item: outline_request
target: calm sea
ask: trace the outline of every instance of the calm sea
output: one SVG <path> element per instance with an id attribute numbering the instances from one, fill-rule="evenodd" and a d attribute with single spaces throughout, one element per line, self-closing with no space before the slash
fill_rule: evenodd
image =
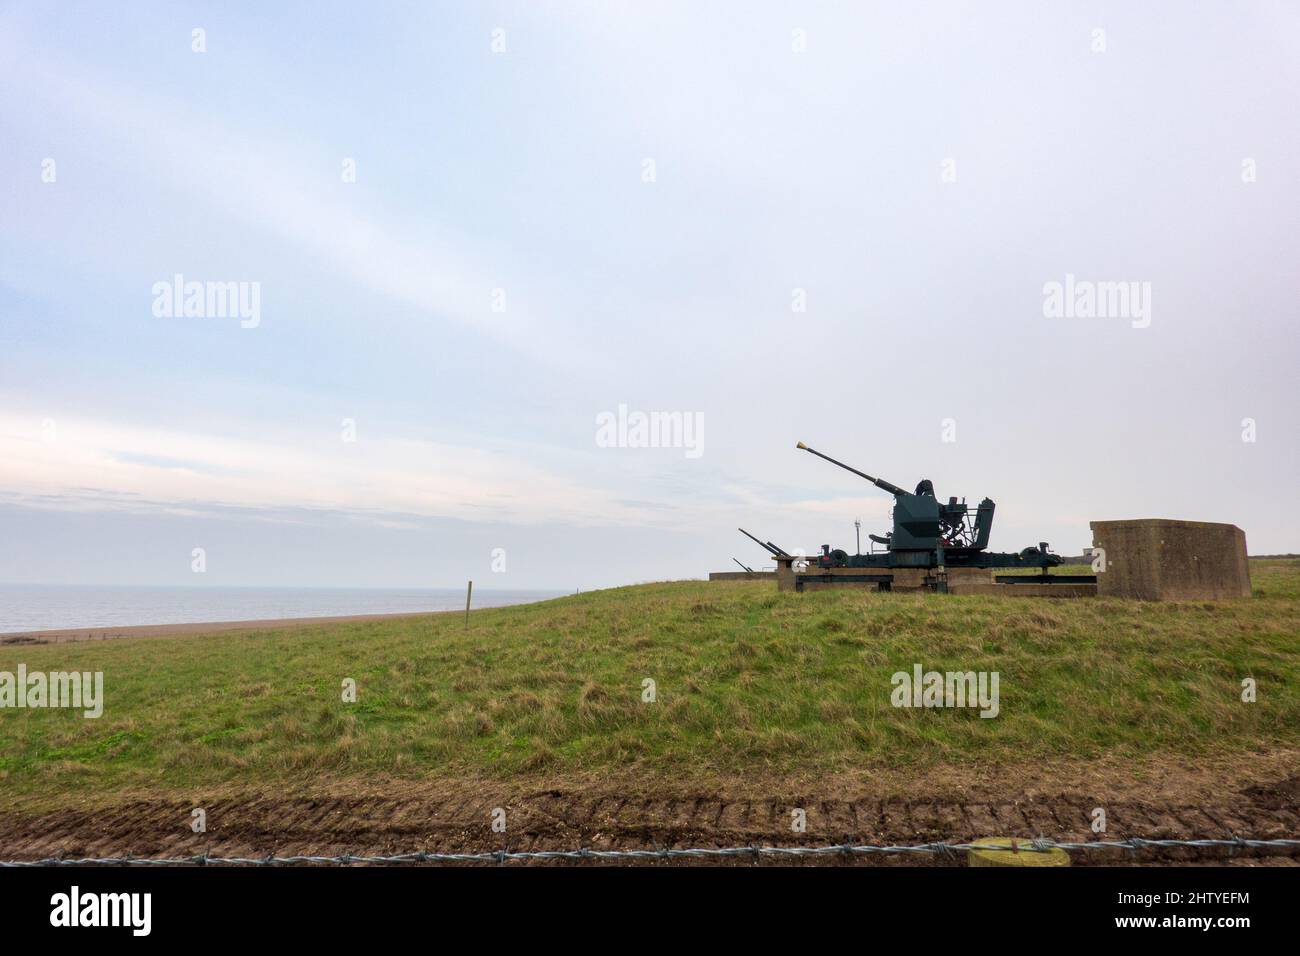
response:
<path id="1" fill-rule="evenodd" d="M 0 634 L 36 630 L 272 619 L 449 610 L 464 609 L 465 589 L 379 589 L 224 587 L 113 587 L 0 584 Z M 528 603 L 559 596 L 563 592 L 545 591 L 474 589 L 473 607 L 486 607 Z"/>

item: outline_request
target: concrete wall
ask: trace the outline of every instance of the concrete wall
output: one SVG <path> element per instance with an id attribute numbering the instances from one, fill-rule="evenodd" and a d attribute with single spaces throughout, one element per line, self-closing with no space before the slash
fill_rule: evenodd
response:
<path id="1" fill-rule="evenodd" d="M 1106 570 L 1098 575 L 1098 594 L 1103 597 L 1119 597 L 1149 600 L 1199 600 L 1249 597 L 1251 593 L 1245 536 L 1241 529 L 1229 524 L 1159 519 L 1135 519 L 1131 520 L 1090 522 L 1094 547 L 1104 548 L 1106 556 Z"/>
<path id="2" fill-rule="evenodd" d="M 722 572 L 709 572 L 708 581 L 745 580 L 769 580 L 775 578 L 775 572 L 769 571 L 757 571 L 753 572 L 737 571 L 726 571 Z"/>
<path id="3" fill-rule="evenodd" d="M 933 573 L 928 569 L 914 568 L 860 568 L 842 567 L 823 569 L 817 567 L 814 559 L 809 559 L 809 569 L 802 574 L 834 578 L 852 578 L 869 574 L 889 577 L 891 590 L 895 592 L 921 591 L 924 587 L 925 579 Z M 995 587 L 990 569 L 949 569 L 949 593 L 977 593 L 981 586 Z M 794 557 L 776 557 L 778 590 L 796 590 L 796 576 L 792 567 Z M 860 587 L 870 590 L 878 589 L 875 583 L 844 583 L 822 580 L 808 580 L 803 583 L 803 591 L 812 591 L 832 587 Z"/>
<path id="4" fill-rule="evenodd" d="M 994 575 L 1006 573 L 1007 569 L 971 568 L 947 568 L 948 593 L 956 595 L 985 595 L 1070 598 L 1095 596 L 1098 588 L 1093 584 L 999 584 Z M 839 587 L 855 587 L 876 591 L 876 583 L 834 580 L 868 575 L 878 575 L 890 577 L 890 590 L 896 593 L 919 592 L 926 589 L 926 579 L 935 573 L 928 569 L 912 568 L 841 568 L 819 569 L 813 563 L 805 574 L 817 576 L 823 580 L 806 580 L 803 584 L 804 592 Z M 778 590 L 796 590 L 796 576 L 791 567 L 792 559 L 777 557 L 777 574 Z"/>

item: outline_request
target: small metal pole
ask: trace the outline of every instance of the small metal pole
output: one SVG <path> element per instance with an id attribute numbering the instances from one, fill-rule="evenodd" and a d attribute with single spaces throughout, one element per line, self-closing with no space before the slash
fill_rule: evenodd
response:
<path id="1" fill-rule="evenodd" d="M 856 545 L 856 554 L 861 555 L 860 546 L 860 520 L 855 519 L 854 523 L 855 527 Z"/>
<path id="2" fill-rule="evenodd" d="M 465 627 L 468 628 L 469 623 L 470 607 L 472 592 L 472 579 L 468 583 L 466 604 Z"/>

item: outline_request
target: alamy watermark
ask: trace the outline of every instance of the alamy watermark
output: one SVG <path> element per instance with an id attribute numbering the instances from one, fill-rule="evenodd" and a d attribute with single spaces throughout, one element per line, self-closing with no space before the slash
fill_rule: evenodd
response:
<path id="1" fill-rule="evenodd" d="M 1043 286 L 1043 315 L 1047 318 L 1129 318 L 1133 328 L 1147 328 L 1151 323 L 1151 283 L 1147 281 L 1102 281 L 1080 280 L 1068 272 L 1064 282 L 1048 281 Z"/>
<path id="2" fill-rule="evenodd" d="M 0 671 L 0 708 L 63 708 L 82 709 L 85 718 L 98 719 L 103 714 L 103 672 L 28 672 L 25 664 L 19 664 L 16 672 Z"/>
<path id="3" fill-rule="evenodd" d="M 55 893 L 50 899 L 51 911 L 49 919 L 50 926 L 58 928 L 95 927 L 117 927 L 130 928 L 134 937 L 150 936 L 152 895 L 148 892 L 121 893 L 81 891 L 78 885 L 73 885 L 67 893 Z"/>
<path id="4" fill-rule="evenodd" d="M 895 672 L 891 678 L 891 705 L 900 708 L 980 708 L 980 718 L 995 718 L 999 712 L 999 672 L 945 672 L 933 671 L 923 672 L 922 664 L 915 664 L 911 673 L 904 671 Z"/>
<path id="5" fill-rule="evenodd" d="M 260 323 L 260 281 L 186 281 L 182 274 L 176 273 L 171 281 L 163 280 L 154 283 L 151 289 L 153 297 L 152 314 L 159 318 L 238 318 L 243 329 L 257 328 Z"/>
<path id="6" fill-rule="evenodd" d="M 703 412 L 629 411 L 628 405 L 620 403 L 616 412 L 604 411 L 597 413 L 595 442 L 601 448 L 680 448 L 685 450 L 685 457 L 689 459 L 698 458 L 703 454 Z"/>

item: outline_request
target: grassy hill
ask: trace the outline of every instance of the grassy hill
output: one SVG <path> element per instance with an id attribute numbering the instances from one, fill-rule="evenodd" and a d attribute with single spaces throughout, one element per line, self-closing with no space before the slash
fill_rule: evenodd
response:
<path id="1" fill-rule="evenodd" d="M 106 709 L 97 721 L 66 710 L 0 710 L 0 792 L 56 804 L 121 790 L 168 792 L 232 782 L 269 788 L 319 781 L 454 777 L 517 779 L 637 771 L 703 781 L 712 775 L 801 774 L 972 761 L 1012 764 L 1053 756 L 1187 757 L 1284 749 L 1300 743 L 1300 561 L 1252 561 L 1255 596 L 1250 601 L 1167 604 L 836 592 L 778 595 L 772 582 L 674 582 L 598 591 L 527 606 L 476 611 L 468 630 L 459 615 L 194 637 L 0 648 L 0 669 L 104 671 Z M 928 669 L 1000 672 L 1000 715 L 982 720 L 974 710 L 908 710 L 890 706 L 891 674 L 918 664 Z M 1241 680 L 1258 681 L 1258 703 L 1241 702 Z M 357 703 L 341 700 L 344 678 L 357 681 Z M 656 682 L 657 701 L 642 702 L 645 679 Z"/>

